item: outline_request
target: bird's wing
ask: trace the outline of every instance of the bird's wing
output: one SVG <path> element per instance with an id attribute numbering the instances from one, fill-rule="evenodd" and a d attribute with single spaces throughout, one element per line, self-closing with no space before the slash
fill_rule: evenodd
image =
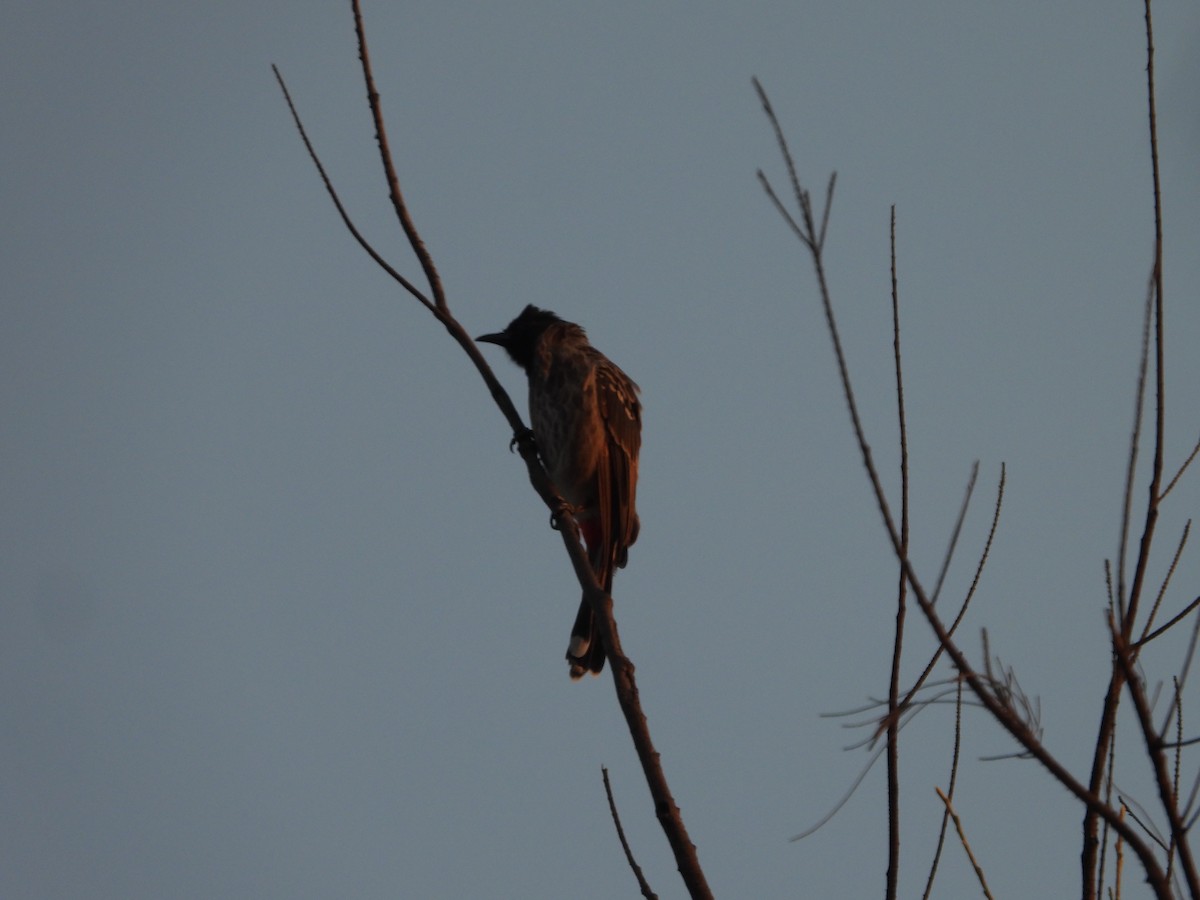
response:
<path id="1" fill-rule="evenodd" d="M 637 538 L 639 525 L 636 509 L 636 489 L 641 438 L 641 406 L 638 397 L 638 386 L 614 364 L 605 358 L 596 368 L 596 388 L 599 410 L 604 423 L 607 456 L 598 473 L 598 495 L 602 533 L 609 536 L 609 546 L 605 555 L 610 573 L 612 566 L 625 566 L 628 548 Z"/>

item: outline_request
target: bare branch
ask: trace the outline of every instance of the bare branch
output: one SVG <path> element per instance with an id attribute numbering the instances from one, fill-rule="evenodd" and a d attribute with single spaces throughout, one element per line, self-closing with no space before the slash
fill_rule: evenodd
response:
<path id="1" fill-rule="evenodd" d="M 953 636 L 963 619 L 977 588 L 995 536 L 1003 503 L 1004 490 L 1006 482 L 1006 466 L 1002 463 L 1000 476 L 990 529 L 971 584 L 958 611 L 947 632 L 948 637 Z M 907 704 L 915 693 L 923 686 L 944 651 L 944 646 L 939 643 L 922 673 L 906 696 L 902 706 Z M 972 470 L 972 475 L 962 509 L 964 515 L 975 480 L 978 466 L 977 462 Z M 949 561 L 948 557 L 957 539 L 957 530 L 961 526 L 962 514 L 956 525 L 956 533 L 946 560 L 947 566 Z M 936 594 L 931 599 L 931 603 L 936 600 Z"/>
<path id="2" fill-rule="evenodd" d="M 1200 637 L 1200 617 L 1197 617 L 1193 627 L 1178 678 L 1181 688 L 1186 684 Z M 1200 601 L 1200 596 L 1188 606 L 1188 611 L 1194 610 Z"/>
<path id="3" fill-rule="evenodd" d="M 999 656 L 993 656 L 990 650 L 987 630 L 983 628 L 981 635 L 986 683 L 994 694 L 998 702 L 1023 724 L 1040 742 L 1042 734 L 1040 701 L 1029 697 L 1022 687 L 1012 666 L 1005 666 Z M 1026 758 L 1030 755 L 1027 751 L 1023 753 L 1000 754 L 981 757 L 985 760 L 996 760 L 1010 758 Z"/>
<path id="4" fill-rule="evenodd" d="M 752 83 L 774 131 L 775 138 L 783 154 L 792 190 L 802 210 L 808 207 L 807 193 L 802 190 L 794 163 L 794 159 L 788 149 L 785 135 L 764 89 L 758 79 L 754 76 Z M 764 174 L 759 169 L 758 178 L 767 190 L 776 207 L 790 224 L 794 233 L 812 250 L 816 248 L 811 230 L 805 231 L 796 224 L 772 190 Z"/>
<path id="5" fill-rule="evenodd" d="M 1200 452 L 1200 442 L 1199 440 L 1174 476 L 1160 494 L 1160 500 L 1164 500 L 1172 490 L 1194 460 Z"/>
<path id="6" fill-rule="evenodd" d="M 436 307 L 446 312 L 446 298 L 437 269 L 417 230 L 405 203 L 388 141 L 379 95 L 373 77 L 360 4 L 359 0 L 352 0 L 352 4 L 361 65 L 369 103 L 375 127 L 381 162 L 386 178 L 390 198 L 396 215 L 411 248 L 418 259 L 431 289 Z"/>
<path id="7" fill-rule="evenodd" d="M 307 136 L 279 72 L 274 70 L 300 134 L 334 203 L 349 231 L 369 255 L 439 320 L 472 360 L 514 433 L 513 444 L 520 450 L 530 481 L 558 523 L 565 548 L 584 593 L 595 612 L 598 633 L 607 651 L 618 701 L 624 715 L 653 800 L 656 814 L 671 846 L 683 880 L 693 898 L 711 898 L 711 893 L 661 767 L 660 757 L 651 740 L 645 716 L 641 708 L 632 664 L 623 652 L 612 610 L 612 598 L 599 586 L 581 544 L 578 526 L 569 508 L 560 497 L 540 461 L 531 434 L 469 334 L 451 314 L 436 267 L 407 209 L 387 140 L 380 101 L 372 73 L 359 0 L 352 0 L 362 71 L 392 205 L 413 253 L 417 256 L 434 297 L 432 301 L 393 268 L 365 240 L 349 218 Z"/>
<path id="8" fill-rule="evenodd" d="M 1123 808 L 1127 809 L 1127 814 L 1138 826 L 1146 836 L 1165 852 L 1168 848 L 1168 841 L 1159 831 L 1152 820 L 1150 814 L 1142 805 L 1129 795 L 1123 793 L 1118 796 Z"/>
<path id="9" fill-rule="evenodd" d="M 1192 787 L 1189 793 L 1187 802 L 1181 808 L 1181 814 L 1187 817 L 1185 824 L 1185 828 L 1190 831 L 1198 814 L 1195 809 L 1196 800 L 1198 795 L 1200 795 L 1200 771 L 1193 778 Z M 1187 742 L 1180 742 L 1179 746 L 1184 746 Z M 1193 739 L 1193 742 L 1200 742 L 1200 739 Z"/>
<path id="10" fill-rule="evenodd" d="M 327 191 L 344 223 L 354 238 L 377 264 L 423 305 L 432 310 L 433 305 L 419 289 L 390 265 L 373 247 L 358 230 L 341 201 L 315 149 L 310 140 L 279 69 L 272 64 L 272 70 L 282 91 L 295 125 L 312 161 L 315 165 Z"/>
<path id="11" fill-rule="evenodd" d="M 1104 784 L 1104 801 L 1106 805 L 1111 805 L 1112 796 L 1114 788 L 1113 772 L 1115 765 L 1116 735 L 1115 729 L 1111 736 L 1108 757 L 1108 768 Z M 1103 896 L 1103 882 L 1105 870 L 1107 847 L 1110 836 L 1110 826 L 1106 820 L 1103 824 L 1098 867 L 1099 895 Z M 1116 843 L 1117 851 L 1117 874 L 1114 879 L 1119 892 L 1121 868 L 1123 859 L 1123 849 L 1122 838 L 1118 835 Z M 1119 809 L 1123 818 L 1125 807 L 1123 803 Z"/>
<path id="12" fill-rule="evenodd" d="M 832 202 L 837 176 L 836 172 L 832 172 L 827 183 L 826 196 L 822 217 L 822 222 L 817 243 L 819 249 L 823 249 L 832 205 Z"/>
<path id="13" fill-rule="evenodd" d="M 1136 624 L 1137 609 L 1154 536 L 1160 502 L 1164 493 L 1161 489 L 1163 463 L 1165 416 L 1163 297 L 1163 232 L 1154 73 L 1154 39 L 1150 0 L 1144 0 L 1146 47 L 1146 79 L 1148 123 L 1154 206 L 1154 257 L 1147 295 L 1134 427 L 1121 524 L 1120 555 L 1118 560 L 1117 613 L 1123 643 L 1129 642 Z M 1131 494 L 1143 406 L 1151 320 L 1154 324 L 1155 391 L 1156 404 L 1154 457 L 1148 488 L 1148 500 L 1133 580 L 1126 594 L 1125 570 L 1127 541 L 1131 512 Z M 1103 705 L 1089 785 L 1091 792 L 1098 791 L 1122 690 L 1126 667 L 1115 662 Z M 1083 896 L 1089 900 L 1095 896 L 1098 810 L 1089 807 L 1083 822 L 1083 849 L 1081 855 Z"/>
<path id="14" fill-rule="evenodd" d="M 1124 843 L 1122 838 L 1118 836 L 1116 847 L 1116 866 L 1114 878 L 1114 887 L 1115 893 L 1112 900 L 1120 900 L 1120 895 L 1122 882 L 1124 858 Z M 1123 813 L 1126 807 L 1121 807 Z"/>
<path id="15" fill-rule="evenodd" d="M 993 900 L 993 896 L 989 889 L 982 869 L 974 855 L 964 831 L 960 818 L 953 808 L 950 798 L 939 788 L 935 788 L 937 793 L 953 821 L 961 843 L 976 874 L 985 897 Z"/>
<path id="16" fill-rule="evenodd" d="M 807 243 L 808 239 L 800 225 L 795 221 L 775 192 L 762 170 L 758 170 L 757 175 L 759 181 L 778 212 L 789 226 L 797 238 L 803 242 Z"/>
<path id="17" fill-rule="evenodd" d="M 1176 786 L 1169 773 L 1162 742 L 1153 724 L 1151 708 L 1145 694 L 1143 682 L 1134 669 L 1133 655 L 1117 623 L 1110 619 L 1110 628 L 1116 660 L 1123 673 L 1125 686 L 1133 702 L 1149 759 L 1152 765 L 1161 805 L 1170 825 L 1170 843 L 1179 858 L 1191 897 L 1200 897 L 1200 873 L 1196 868 L 1186 836 L 1184 824 L 1177 805 Z"/>
<path id="18" fill-rule="evenodd" d="M 897 895 L 900 858 L 900 825 L 898 735 L 897 723 L 907 591 L 907 580 L 901 568 L 898 580 L 892 663 L 889 683 L 887 729 L 888 861 L 886 876 L 886 898 L 893 900 Z M 909 464 L 901 346 L 897 271 L 895 241 L 895 206 L 891 210 L 889 237 L 891 268 L 891 300 L 893 331 L 893 350 L 899 436 L 901 484 L 901 545 L 903 557 L 909 554 Z M 818 245 L 823 245 L 830 205 L 827 201 Z"/>
<path id="19" fill-rule="evenodd" d="M 1174 679 L 1174 701 L 1176 728 L 1176 745 L 1174 749 L 1174 766 L 1172 776 L 1172 804 L 1178 811 L 1179 807 L 1179 789 L 1181 774 L 1181 767 L 1183 716 L 1181 690 L 1178 679 Z M 1178 849 L 1174 832 L 1168 857 L 1166 875 L 1169 880 L 1172 876 L 1174 860 Z"/>
<path id="20" fill-rule="evenodd" d="M 619 840 L 629 865 L 638 883 L 642 896 L 650 900 L 657 900 L 657 896 L 648 884 L 640 867 L 634 857 L 626 838 L 615 802 L 610 783 L 607 767 L 602 767 L 603 782 L 611 815 L 616 829 Z"/>
<path id="21" fill-rule="evenodd" d="M 931 594 L 931 599 L 935 604 L 938 600 L 954 555 L 977 479 L 980 461 L 976 460 L 972 465 L 971 472 L 960 509 L 951 533 L 946 552 Z"/>
<path id="22" fill-rule="evenodd" d="M 1167 624 L 1156 630 L 1151 634 L 1150 629 L 1180 558 L 1190 531 L 1191 520 L 1187 521 L 1184 529 L 1172 560 L 1143 629 L 1142 637 L 1133 646 L 1135 652 L 1151 640 L 1168 630 L 1190 611 L 1190 607 L 1171 619 Z"/>
<path id="23" fill-rule="evenodd" d="M 1127 606 L 1132 599 L 1126 592 L 1126 562 L 1128 554 L 1129 531 L 1131 527 L 1133 495 L 1140 441 L 1149 359 L 1151 325 L 1154 307 L 1154 279 L 1152 275 L 1148 285 L 1144 308 L 1141 348 L 1137 384 L 1135 394 L 1135 417 L 1131 436 L 1124 491 L 1118 559 L 1117 599 L 1120 618 L 1123 623 L 1131 619 Z M 1150 508 L 1155 508 L 1155 498 L 1151 497 Z"/>
<path id="24" fill-rule="evenodd" d="M 1110 559 L 1105 559 L 1104 564 L 1104 568 L 1106 592 L 1108 607 L 1114 615 L 1118 614 L 1114 593 L 1112 574 L 1112 567 Z"/>
<path id="25" fill-rule="evenodd" d="M 813 219 L 806 193 L 797 184 L 797 200 L 803 214 L 807 240 L 801 240 L 809 251 L 817 279 L 820 298 L 830 339 L 833 345 L 843 392 L 864 466 L 876 498 L 876 503 L 898 561 L 902 567 L 915 599 L 932 630 L 973 693 L 1002 727 L 1061 784 L 1098 815 L 1104 817 L 1138 855 L 1150 883 L 1161 899 L 1170 896 L 1169 886 L 1163 880 L 1162 869 L 1152 851 L 1112 808 L 1104 804 L 1095 790 L 1083 785 L 1048 751 L 1034 733 L 996 697 L 949 635 L 909 559 L 902 551 L 901 537 L 892 514 L 877 471 L 855 400 L 826 277 L 823 256 L 813 228 Z M 768 103 L 763 106 L 777 133 L 782 132 Z M 795 170 L 785 145 L 781 141 L 780 148 L 790 172 Z M 760 96 L 766 96 L 759 85 Z"/>
<path id="26" fill-rule="evenodd" d="M 886 749 L 882 746 L 876 750 L 847 790 L 828 812 L 815 823 L 801 832 L 789 838 L 789 842 L 797 842 L 806 838 L 819 830 L 836 816 L 849 800 Z"/>
<path id="27" fill-rule="evenodd" d="M 947 794 L 947 798 L 953 798 L 956 785 L 961 746 L 962 679 L 957 679 L 956 708 L 953 753 Z M 923 900 L 927 900 L 930 897 L 944 845 L 950 811 L 948 806 L 943 812 L 936 848 L 929 870 Z"/>

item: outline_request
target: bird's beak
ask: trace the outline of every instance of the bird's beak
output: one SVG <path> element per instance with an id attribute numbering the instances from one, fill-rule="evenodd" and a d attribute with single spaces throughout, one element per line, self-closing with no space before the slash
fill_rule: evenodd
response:
<path id="1" fill-rule="evenodd" d="M 507 335 L 502 332 L 482 335 L 475 338 L 476 342 L 483 342 L 495 344 L 503 347 L 507 345 Z"/>

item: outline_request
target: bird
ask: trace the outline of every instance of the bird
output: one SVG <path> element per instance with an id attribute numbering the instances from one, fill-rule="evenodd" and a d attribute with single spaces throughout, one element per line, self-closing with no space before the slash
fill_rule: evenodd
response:
<path id="1" fill-rule="evenodd" d="M 528 377 L 530 418 L 534 440 L 543 463 L 562 500 L 570 507 L 586 542 L 589 562 L 602 589 L 611 594 L 614 569 L 626 567 L 629 547 L 637 540 L 640 524 L 635 505 L 641 435 L 641 406 L 638 385 L 605 355 L 591 345 L 583 328 L 531 303 L 500 332 L 478 336 L 477 341 L 501 346 Z M 592 608 L 585 595 L 579 606 L 566 656 L 572 681 L 588 673 L 600 675 L 607 655 L 595 627 Z"/>

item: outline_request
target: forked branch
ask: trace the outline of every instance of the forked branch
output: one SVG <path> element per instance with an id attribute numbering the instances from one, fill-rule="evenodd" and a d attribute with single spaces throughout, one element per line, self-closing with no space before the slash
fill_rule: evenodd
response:
<path id="1" fill-rule="evenodd" d="M 809 253 L 817 281 L 819 295 L 841 380 L 842 390 L 866 473 L 895 555 L 914 598 L 939 643 L 981 705 L 1014 738 L 1021 747 L 1085 805 L 1090 813 L 1103 818 L 1137 855 L 1158 898 L 1171 897 L 1170 883 L 1152 849 L 1128 823 L 1091 788 L 1081 783 L 1047 748 L 986 676 L 976 672 L 940 618 L 905 549 L 903 537 L 889 506 L 859 412 L 836 320 L 825 270 L 823 245 L 830 212 L 833 181 L 831 177 L 825 205 L 819 216 L 814 211 L 809 193 L 803 188 L 778 120 L 762 86 L 755 80 L 754 85 L 775 134 L 792 186 L 799 219 L 791 215 L 760 169 L 758 176 L 772 202 Z"/>
<path id="2" fill-rule="evenodd" d="M 373 75 L 359 0 L 351 0 L 362 72 L 382 165 L 393 209 L 409 246 L 419 263 L 433 299 L 397 270 L 365 239 L 345 208 L 309 138 L 281 74 L 273 68 L 298 131 L 332 201 L 351 235 L 377 264 L 438 319 L 472 361 L 511 428 L 532 485 L 558 522 L 564 545 L 581 586 L 595 612 L 598 631 L 605 646 L 620 707 L 624 715 L 652 797 L 656 814 L 671 846 L 679 871 L 692 898 L 711 897 L 698 857 L 669 788 L 640 703 L 633 666 L 621 648 L 611 597 L 599 586 L 581 544 L 578 526 L 568 507 L 562 501 L 540 461 L 528 428 L 472 339 L 450 310 L 437 268 L 416 227 L 401 190 L 399 177 L 390 151 L 379 94 Z"/>

